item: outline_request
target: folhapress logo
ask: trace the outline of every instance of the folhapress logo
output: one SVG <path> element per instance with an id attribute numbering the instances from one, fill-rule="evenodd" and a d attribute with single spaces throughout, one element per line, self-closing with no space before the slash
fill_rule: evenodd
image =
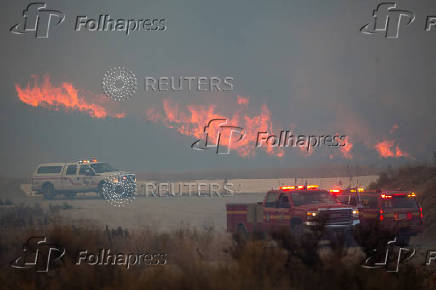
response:
<path id="1" fill-rule="evenodd" d="M 386 38 L 395 39 L 399 37 L 399 30 L 402 25 L 409 26 L 415 20 L 415 16 L 413 12 L 405 10 L 401 10 L 397 9 L 397 4 L 392 2 L 387 2 L 383 3 L 380 3 L 374 11 L 373 9 L 373 18 L 371 22 L 362 27 L 360 31 L 365 34 L 384 33 Z"/>
<path id="2" fill-rule="evenodd" d="M 33 237 L 29 238 L 23 246 L 23 255 L 18 257 L 10 263 L 10 267 L 17 269 L 29 269 L 33 268 L 37 272 L 48 272 L 51 265 L 60 260 L 65 254 L 65 248 L 52 244 L 47 244 L 47 239 L 43 236 L 39 237 Z"/>
<path id="3" fill-rule="evenodd" d="M 65 15 L 61 11 L 55 10 L 46 9 L 46 3 L 30 3 L 23 11 L 23 22 L 17 24 L 11 27 L 10 32 L 17 34 L 33 33 L 36 38 L 48 38 L 50 28 L 58 25 L 62 23 L 65 19 Z"/>
<path id="4" fill-rule="evenodd" d="M 216 148 L 216 153 L 224 155 L 230 154 L 231 145 L 236 143 L 240 141 L 244 138 L 245 134 L 245 130 L 243 128 L 229 125 L 227 125 L 227 119 L 212 119 L 204 128 L 204 140 L 200 139 L 194 142 L 190 147 L 196 150 L 204 150 L 212 148 Z M 236 139 L 237 140 L 233 140 L 234 134 L 238 135 Z"/>

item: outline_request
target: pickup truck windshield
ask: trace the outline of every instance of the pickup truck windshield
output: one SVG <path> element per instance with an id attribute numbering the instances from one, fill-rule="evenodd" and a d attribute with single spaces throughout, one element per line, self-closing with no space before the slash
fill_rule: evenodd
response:
<path id="1" fill-rule="evenodd" d="M 302 192 L 292 192 L 292 199 L 295 206 L 299 206 L 303 205 L 312 204 L 323 203 L 334 204 L 338 203 L 336 201 L 329 193 L 321 191 L 304 191 Z"/>
<path id="2" fill-rule="evenodd" d="M 116 171 L 110 164 L 106 163 L 95 163 L 90 165 L 94 170 L 97 173 L 111 172 Z"/>

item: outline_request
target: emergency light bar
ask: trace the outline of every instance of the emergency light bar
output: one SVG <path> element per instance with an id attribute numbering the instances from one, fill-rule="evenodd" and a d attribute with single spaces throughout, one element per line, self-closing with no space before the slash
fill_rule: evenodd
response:
<path id="1" fill-rule="evenodd" d="M 79 160 L 78 163 L 83 164 L 87 164 L 92 162 L 93 163 L 98 162 L 96 158 L 91 158 L 93 159 L 89 159 Z"/>
<path id="2" fill-rule="evenodd" d="M 280 190 L 305 190 L 303 189 L 312 190 L 317 189 L 320 187 L 317 185 L 308 185 L 307 187 L 303 185 L 298 185 L 300 186 L 282 186 L 281 185 Z"/>

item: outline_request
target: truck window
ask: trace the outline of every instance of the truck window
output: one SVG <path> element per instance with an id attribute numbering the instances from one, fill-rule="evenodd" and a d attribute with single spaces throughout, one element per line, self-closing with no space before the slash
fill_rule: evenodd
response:
<path id="1" fill-rule="evenodd" d="M 303 205 L 320 203 L 335 204 L 337 203 L 336 199 L 329 194 L 328 192 L 322 191 L 303 191 L 301 192 L 292 192 L 292 199 L 295 206 L 299 206 Z"/>
<path id="2" fill-rule="evenodd" d="M 290 206 L 289 199 L 287 195 L 281 195 L 279 199 L 278 206 L 278 208 L 290 208 Z"/>
<path id="3" fill-rule="evenodd" d="M 75 175 L 77 170 L 77 165 L 70 165 L 67 167 L 66 174 L 67 175 Z"/>
<path id="4" fill-rule="evenodd" d="M 418 209 L 417 203 L 416 203 L 415 199 L 411 198 L 408 197 L 404 195 L 405 196 L 395 196 L 391 199 L 384 200 L 383 205 L 384 208 L 401 208 Z"/>
<path id="5" fill-rule="evenodd" d="M 62 169 L 63 166 L 42 166 L 38 168 L 37 173 L 40 174 L 47 174 L 47 173 L 51 174 L 60 173 Z"/>
<path id="6" fill-rule="evenodd" d="M 360 197 L 363 208 L 367 208 L 374 209 L 378 208 L 378 196 L 376 195 L 361 195 Z"/>
<path id="7" fill-rule="evenodd" d="M 91 164 L 91 166 L 94 170 L 97 173 L 99 173 L 112 172 L 117 170 L 110 165 L 111 164 L 105 163 L 93 163 L 95 164 Z"/>
<path id="8" fill-rule="evenodd" d="M 337 196 L 337 200 L 341 203 L 346 204 L 348 205 L 350 202 L 350 195 L 344 194 L 339 195 Z"/>
<path id="9" fill-rule="evenodd" d="M 82 165 L 80 166 L 79 175 L 87 175 L 87 174 L 91 169 L 91 167 L 87 165 Z"/>
<path id="10" fill-rule="evenodd" d="M 279 193 L 277 192 L 270 192 L 269 194 L 268 192 L 265 203 L 265 207 L 272 208 L 276 207 L 277 205 L 277 201 Z"/>

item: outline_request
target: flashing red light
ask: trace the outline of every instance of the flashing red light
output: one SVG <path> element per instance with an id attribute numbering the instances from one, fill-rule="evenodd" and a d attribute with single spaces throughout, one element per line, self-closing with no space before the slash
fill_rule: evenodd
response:
<path id="1" fill-rule="evenodd" d="M 280 190 L 294 190 L 295 188 L 295 186 L 282 186 L 281 185 Z"/>
<path id="2" fill-rule="evenodd" d="M 384 213 L 383 209 L 380 209 L 379 216 L 379 220 L 382 221 L 384 220 Z"/>

